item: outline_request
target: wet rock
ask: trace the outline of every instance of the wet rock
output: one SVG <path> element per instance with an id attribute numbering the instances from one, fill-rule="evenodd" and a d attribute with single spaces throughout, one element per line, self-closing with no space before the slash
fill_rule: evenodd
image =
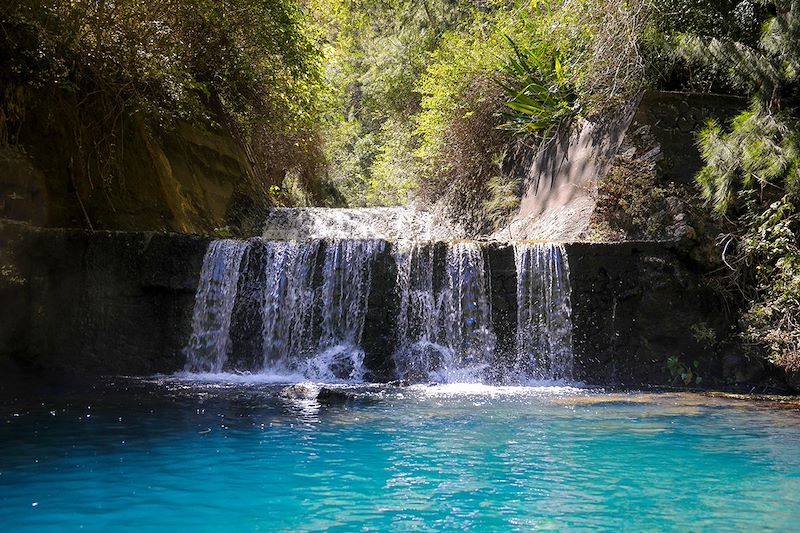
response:
<path id="1" fill-rule="evenodd" d="M 322 387 L 309 383 L 302 383 L 286 386 L 279 393 L 279 397 L 285 400 L 294 401 L 300 401 L 304 400 L 317 401 L 319 404 L 328 406 L 345 404 L 351 399 L 351 395 L 347 391 L 331 387 Z"/>
<path id="2" fill-rule="evenodd" d="M 356 370 L 355 362 L 352 357 L 338 357 L 331 362 L 330 367 L 331 372 L 338 380 L 348 380 L 353 376 Z"/>
<path id="3" fill-rule="evenodd" d="M 747 383 L 755 383 L 761 380 L 765 377 L 766 369 L 765 361 L 761 357 L 755 356 L 751 356 L 739 353 L 730 353 L 723 356 L 722 361 L 722 368 L 723 378 L 730 382 L 738 384 Z"/>
<path id="4" fill-rule="evenodd" d="M 279 393 L 279 397 L 288 400 L 313 400 L 317 399 L 321 389 L 315 385 L 307 383 L 301 383 L 299 384 L 294 384 L 283 388 Z"/>
<path id="5" fill-rule="evenodd" d="M 319 391 L 316 398 L 320 404 L 329 406 L 334 405 L 341 405 L 347 403 L 351 396 L 344 390 L 326 387 L 322 387 Z"/>

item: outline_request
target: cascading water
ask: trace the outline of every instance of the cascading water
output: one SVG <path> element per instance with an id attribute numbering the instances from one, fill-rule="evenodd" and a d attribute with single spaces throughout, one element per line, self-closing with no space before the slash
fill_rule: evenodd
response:
<path id="1" fill-rule="evenodd" d="M 218 373 L 231 370 L 279 375 L 300 375 L 310 379 L 330 380 L 339 379 L 361 381 L 364 371 L 363 364 L 364 354 L 360 347 L 371 284 L 371 272 L 377 255 L 383 251 L 386 242 L 375 240 L 314 240 L 306 242 L 266 241 L 258 239 L 262 254 L 251 253 L 250 262 L 259 261 L 263 276 L 258 277 L 260 286 L 256 288 L 261 327 L 261 357 L 256 357 L 254 366 L 236 367 L 228 359 L 231 323 L 235 310 L 240 267 L 244 253 L 251 245 L 247 242 L 225 240 L 213 242 L 207 251 L 196 299 L 192 336 L 188 345 L 186 370 L 192 372 Z M 315 282 L 317 268 L 321 269 L 321 285 Z"/>
<path id="2" fill-rule="evenodd" d="M 559 244 L 527 243 L 516 243 L 514 247 L 517 278 L 517 324 L 516 355 L 511 371 L 521 378 L 548 380 L 565 380 L 572 378 L 573 362 L 571 308 L 571 291 L 569 279 L 569 266 L 564 246 Z"/>
<path id="3" fill-rule="evenodd" d="M 322 301 L 322 333 L 319 346 L 324 348 L 342 344 L 356 345 L 360 342 L 363 331 L 367 307 L 367 300 L 371 283 L 371 267 L 378 253 L 384 250 L 385 241 L 373 240 L 362 241 L 338 240 L 329 245 L 326 250 L 323 272 Z"/>
<path id="4" fill-rule="evenodd" d="M 400 306 L 397 324 L 397 346 L 394 358 L 398 374 L 405 379 L 429 379 L 432 371 L 441 365 L 442 353 L 446 347 L 437 344 L 437 304 L 433 287 L 434 257 L 434 247 L 428 244 L 405 242 L 396 244 L 392 251 L 397 268 L 397 285 L 396 289 L 400 296 Z"/>
<path id="5" fill-rule="evenodd" d="M 394 355 L 395 365 L 400 376 L 409 380 L 462 381 L 481 381 L 494 356 L 495 338 L 492 327 L 484 259 L 479 244 L 462 242 L 450 244 L 447 248 L 444 279 L 438 291 L 434 291 L 434 250 L 432 246 L 421 244 L 407 244 L 394 252 L 398 268 L 398 287 L 400 295 L 400 315 L 398 319 L 398 346 Z"/>
<path id="6" fill-rule="evenodd" d="M 244 254 L 248 247 L 246 242 L 230 240 L 218 240 L 210 244 L 204 259 L 193 314 L 191 337 L 187 349 L 187 359 L 186 370 L 192 372 L 204 372 L 217 373 L 221 371 L 227 360 L 229 341 L 229 333 L 240 273 L 240 267 Z"/>
<path id="7" fill-rule="evenodd" d="M 384 251 L 385 240 L 336 240 L 327 244 L 323 269 L 323 282 L 321 290 L 321 331 L 316 356 L 305 361 L 305 374 L 316 379 L 328 379 L 332 376 L 359 381 L 363 378 L 364 351 L 360 348 L 372 278 L 372 269 L 378 255 Z"/>
<path id="8" fill-rule="evenodd" d="M 371 361 L 392 354 L 397 377 L 411 381 L 525 383 L 534 380 L 566 380 L 572 378 L 572 338 L 569 269 L 564 247 L 557 244 L 514 244 L 514 263 L 516 270 L 516 344 L 513 348 L 513 302 L 510 311 L 497 311 L 510 317 L 499 344 L 495 334 L 491 301 L 512 301 L 513 277 L 493 296 L 483 246 L 474 242 L 394 242 L 386 255 L 387 241 L 350 239 L 294 241 L 275 241 L 259 239 L 248 241 L 219 240 L 210 245 L 204 260 L 188 346 L 186 371 L 204 373 L 241 372 L 327 381 L 336 380 L 361 381 L 365 374 L 364 333 L 374 272 L 392 272 L 385 261 L 394 259 L 397 274 L 394 287 L 380 283 L 376 297 L 389 313 L 370 313 Z M 386 333 L 386 353 L 373 341 Z M 392 303 L 393 288 L 397 301 Z"/>
<path id="9" fill-rule="evenodd" d="M 279 373 L 290 371 L 301 356 L 307 356 L 315 347 L 313 343 L 313 319 L 315 298 L 314 272 L 321 241 L 303 242 L 266 241 L 262 267 L 265 273 L 261 307 L 263 350 L 262 369 L 271 369 Z"/>
<path id="10" fill-rule="evenodd" d="M 450 349 L 444 362 L 445 375 L 448 379 L 469 380 L 480 376 L 491 364 L 494 356 L 495 338 L 492 328 L 488 286 L 483 255 L 479 246 L 475 243 L 456 243 L 449 245 L 447 255 L 446 280 L 442 293 L 439 309 L 443 322 L 442 335 Z"/>

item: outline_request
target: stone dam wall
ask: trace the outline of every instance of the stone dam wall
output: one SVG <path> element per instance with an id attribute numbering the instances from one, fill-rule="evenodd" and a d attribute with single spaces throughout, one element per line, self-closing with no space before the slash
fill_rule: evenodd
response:
<path id="1" fill-rule="evenodd" d="M 7 221 L 0 226 L 0 366 L 65 378 L 101 375 L 144 375 L 180 371 L 186 361 L 182 350 L 189 338 L 196 286 L 209 238 L 174 234 L 43 229 Z M 672 245 L 663 243 L 575 244 L 565 244 L 571 270 L 575 379 L 586 383 L 606 386 L 683 385 L 675 362 L 703 377 L 702 386 L 747 388 L 772 382 L 773 377 L 762 359 L 740 355 L 739 351 L 724 352 L 726 344 L 708 338 L 723 338 L 731 326 L 725 307 L 703 283 L 703 272 Z M 391 380 L 396 298 L 392 289 L 395 274 L 390 243 L 375 268 L 364 334 L 365 361 L 375 379 Z M 516 277 L 513 246 L 507 243 L 487 243 L 483 246 L 491 288 L 492 319 L 500 350 L 513 345 L 516 320 Z M 232 325 L 232 334 L 247 324 L 241 321 Z"/>

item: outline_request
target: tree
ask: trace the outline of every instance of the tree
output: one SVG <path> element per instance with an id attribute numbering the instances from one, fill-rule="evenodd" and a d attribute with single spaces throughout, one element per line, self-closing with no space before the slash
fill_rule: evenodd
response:
<path id="1" fill-rule="evenodd" d="M 717 62 L 728 74 L 732 84 L 751 96 L 751 106 L 734 118 L 727 130 L 712 120 L 700 134 L 699 145 L 705 164 L 696 178 L 702 195 L 718 217 L 732 216 L 737 229 L 725 238 L 727 250 L 733 242 L 738 244 L 727 263 L 731 271 L 731 283 L 743 292 L 748 306 L 744 315 L 747 337 L 755 343 L 766 343 L 770 348 L 775 362 L 792 371 L 800 370 L 800 216 L 797 209 L 800 191 L 800 31 L 800 0 L 778 0 L 770 4 L 776 13 L 767 23 L 758 42 L 753 45 L 727 38 L 685 37 L 683 51 L 689 59 Z"/>

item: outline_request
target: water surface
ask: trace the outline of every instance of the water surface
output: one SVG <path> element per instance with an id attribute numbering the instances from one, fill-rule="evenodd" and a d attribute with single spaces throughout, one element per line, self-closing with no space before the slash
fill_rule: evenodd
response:
<path id="1" fill-rule="evenodd" d="M 6 531 L 124 530 L 399 531 L 663 530 L 698 531 L 798 530 L 800 523 L 800 418 L 796 411 L 776 409 L 763 404 L 678 394 L 609 393 L 562 387 L 499 388 L 476 385 L 347 388 L 348 401 L 327 406 L 310 399 L 282 399 L 279 385 L 246 382 L 201 384 L 171 379 L 151 382 L 119 380 L 89 394 L 67 394 L 55 399 L 2 407 L 0 421 L 0 521 Z"/>

